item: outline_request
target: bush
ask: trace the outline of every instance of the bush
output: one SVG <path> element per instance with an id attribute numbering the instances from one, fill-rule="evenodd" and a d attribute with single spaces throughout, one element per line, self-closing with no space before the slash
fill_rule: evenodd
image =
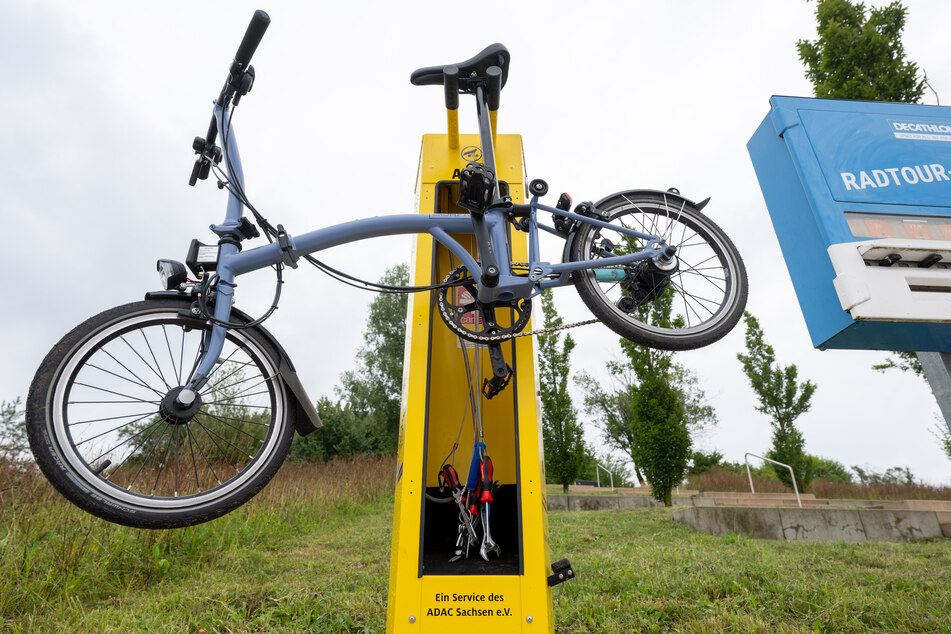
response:
<path id="1" fill-rule="evenodd" d="M 812 471 L 814 479 L 823 479 L 836 482 L 853 483 L 853 477 L 850 471 L 842 464 L 834 460 L 817 456 L 808 456 L 812 461 Z"/>
<path id="2" fill-rule="evenodd" d="M 691 455 L 687 473 L 689 475 L 704 473 L 715 467 L 721 466 L 724 455 L 715 449 L 708 453 L 701 451 L 696 451 Z"/>
<path id="3" fill-rule="evenodd" d="M 292 461 L 324 461 L 336 456 L 349 457 L 365 453 L 386 453 L 385 448 L 376 443 L 377 435 L 368 433 L 366 419 L 355 414 L 350 406 L 341 402 L 334 402 L 326 397 L 321 397 L 315 404 L 324 427 L 306 436 L 295 436 L 288 458 Z"/>

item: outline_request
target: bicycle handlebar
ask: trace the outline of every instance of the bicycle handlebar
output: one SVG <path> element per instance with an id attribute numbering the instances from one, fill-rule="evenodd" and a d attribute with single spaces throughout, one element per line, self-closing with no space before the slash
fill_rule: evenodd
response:
<path id="1" fill-rule="evenodd" d="M 249 65 L 250 61 L 262 39 L 264 34 L 270 23 L 270 18 L 266 12 L 260 9 L 255 11 L 242 40 L 234 57 L 234 61 L 245 68 Z"/>
<path id="2" fill-rule="evenodd" d="M 230 67 L 228 76 L 215 103 L 224 108 L 233 97 L 235 105 L 250 90 L 254 79 L 254 72 L 250 62 L 270 23 L 270 18 L 264 10 L 256 10 L 247 28 Z M 212 161 L 216 163 L 222 158 L 215 145 L 218 133 L 216 118 L 213 114 L 207 133 L 204 138 L 196 137 L 192 146 L 199 158 L 195 162 L 188 185 L 194 186 L 199 179 L 203 180 L 208 177 Z"/>

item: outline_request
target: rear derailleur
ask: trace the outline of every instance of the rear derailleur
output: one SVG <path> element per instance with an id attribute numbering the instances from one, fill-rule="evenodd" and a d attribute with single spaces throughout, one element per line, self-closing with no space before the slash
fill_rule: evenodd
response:
<path id="1" fill-rule="evenodd" d="M 616 302 L 617 307 L 625 313 L 632 313 L 642 306 L 661 297 L 670 285 L 672 276 L 679 271 L 679 260 L 675 257 L 676 247 L 668 247 L 666 252 L 652 259 L 639 262 L 635 267 L 625 267 L 626 275 L 624 280 L 620 282 L 620 286 L 627 293 Z"/>

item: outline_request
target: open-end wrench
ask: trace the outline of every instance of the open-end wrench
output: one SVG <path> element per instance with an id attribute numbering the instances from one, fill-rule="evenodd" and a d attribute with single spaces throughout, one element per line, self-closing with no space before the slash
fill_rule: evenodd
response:
<path id="1" fill-rule="evenodd" d="M 483 535 L 483 540 L 480 550 L 480 554 L 484 560 L 489 561 L 488 553 L 493 552 L 499 557 L 501 556 L 500 547 L 491 538 L 489 523 L 490 517 L 490 508 L 493 501 L 492 490 L 493 465 L 489 456 L 484 455 L 480 464 L 480 481 L 481 495 L 480 499 L 483 507 L 482 513 Z"/>
<path id="2" fill-rule="evenodd" d="M 490 503 L 485 503 L 483 506 L 482 521 L 484 533 L 482 543 L 480 549 L 480 555 L 484 560 L 489 561 L 488 553 L 493 552 L 499 557 L 501 557 L 500 547 L 491 538 L 489 523 L 489 517 Z"/>

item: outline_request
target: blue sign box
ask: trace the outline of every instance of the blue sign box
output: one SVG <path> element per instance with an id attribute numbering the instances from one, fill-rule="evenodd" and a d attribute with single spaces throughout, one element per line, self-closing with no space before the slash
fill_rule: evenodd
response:
<path id="1" fill-rule="evenodd" d="M 925 105 L 772 97 L 770 111 L 747 145 L 813 343 L 817 348 L 951 351 L 951 108 Z"/>

